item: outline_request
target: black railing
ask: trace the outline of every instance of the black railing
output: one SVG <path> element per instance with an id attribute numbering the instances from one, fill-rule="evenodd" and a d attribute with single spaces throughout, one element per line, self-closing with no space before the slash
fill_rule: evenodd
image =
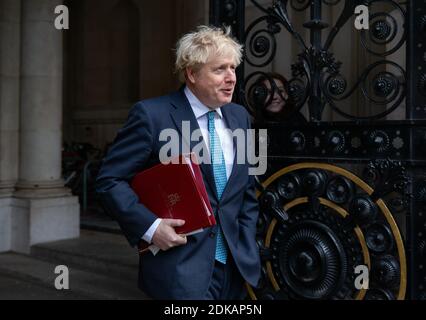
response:
<path id="1" fill-rule="evenodd" d="M 291 0 L 272 1 L 265 5 L 265 1 L 239 0 L 222 2 L 212 0 L 211 22 L 217 25 L 226 24 L 239 27 L 235 35 L 245 46 L 245 65 L 237 71 L 240 75 L 235 98 L 253 115 L 255 126 L 268 129 L 268 172 L 260 177 L 259 198 L 261 211 L 258 226 L 258 241 L 262 259 L 263 273 L 261 289 L 250 289 L 250 296 L 263 299 L 426 299 L 426 161 L 426 53 L 426 3 L 421 1 L 365 0 Z M 341 32 L 355 20 L 355 7 L 365 5 L 369 10 L 369 30 L 352 30 L 353 40 L 358 42 L 365 63 L 359 63 L 356 74 L 344 74 L 342 61 L 347 60 L 333 52 L 337 44 L 350 47 L 349 41 L 342 43 Z M 262 69 L 281 57 L 278 47 L 278 35 L 288 33 L 300 52 L 291 66 L 291 78 L 285 86 L 286 95 L 280 93 L 274 79 Z M 276 91 L 295 114 L 302 110 L 308 114 L 308 122 L 287 121 L 280 117 L 265 119 L 260 114 L 270 102 Z M 369 289 L 357 288 L 354 267 L 367 265 L 369 273 Z M 302 25 L 309 30 L 309 36 L 305 38 L 292 19 L 309 9 L 310 17 Z M 246 27 L 243 18 L 246 5 L 257 8 L 259 16 Z M 340 13 L 334 24 L 324 18 L 323 11 L 333 8 Z M 324 113 L 328 109 L 345 121 L 331 121 Z M 405 52 L 406 64 L 394 54 L 403 57 Z"/>

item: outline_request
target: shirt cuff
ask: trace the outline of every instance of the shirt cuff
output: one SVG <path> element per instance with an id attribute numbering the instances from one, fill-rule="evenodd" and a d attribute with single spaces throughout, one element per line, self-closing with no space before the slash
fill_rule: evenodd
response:
<path id="1" fill-rule="evenodd" d="M 150 244 L 152 242 L 152 238 L 158 226 L 161 222 L 162 220 L 161 218 L 157 218 L 151 226 L 142 237 L 143 240 Z"/>

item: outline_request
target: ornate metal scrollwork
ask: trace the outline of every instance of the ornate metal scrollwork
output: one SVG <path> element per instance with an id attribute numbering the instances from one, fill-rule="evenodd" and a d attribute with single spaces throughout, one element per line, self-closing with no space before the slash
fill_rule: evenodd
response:
<path id="1" fill-rule="evenodd" d="M 324 73 L 321 82 L 321 86 L 325 98 L 332 109 L 337 113 L 346 118 L 354 120 L 378 119 L 382 118 L 391 113 L 400 106 L 405 97 L 405 87 L 406 79 L 405 70 L 397 64 L 391 61 L 383 60 L 374 63 L 367 67 L 354 85 L 349 91 L 345 92 L 345 90 L 339 89 L 336 79 L 340 79 L 339 82 L 343 84 L 346 81 L 341 74 L 330 74 Z M 365 100 L 375 106 L 387 106 L 386 110 L 367 116 L 359 116 L 353 115 L 338 106 L 337 102 L 347 100 L 359 87 Z M 385 67 L 392 71 L 381 71 Z"/>
<path id="2" fill-rule="evenodd" d="M 370 12 L 376 11 L 376 5 L 379 9 L 377 10 L 383 10 L 382 5 L 387 5 L 390 7 L 387 12 L 380 11 L 372 13 L 369 18 L 370 27 L 368 31 L 362 30 L 361 35 L 361 40 L 362 44 L 368 52 L 374 55 L 383 57 L 391 54 L 397 51 L 404 44 L 406 37 L 406 29 L 404 24 L 400 24 L 397 17 L 399 14 L 399 21 L 406 21 L 406 12 L 396 1 L 377 0 L 373 0 L 368 3 Z M 384 45 L 390 45 L 393 44 L 388 50 Z"/>
<path id="3" fill-rule="evenodd" d="M 374 188 L 376 190 L 374 194 L 375 197 L 383 197 L 393 192 L 400 194 L 405 199 L 411 198 L 411 194 L 408 187 L 411 182 L 406 169 L 400 161 L 393 161 L 389 159 L 387 160 L 379 160 L 371 161 L 366 167 L 364 173 L 366 179 Z"/>
<path id="4" fill-rule="evenodd" d="M 263 275 L 261 288 L 256 289 L 248 288 L 252 298 L 265 299 L 403 299 L 406 291 L 407 268 L 403 241 L 397 225 L 382 197 L 395 192 L 406 195 L 409 181 L 400 163 L 388 160 L 371 162 L 365 170 L 370 185 L 354 174 L 340 167 L 319 163 L 299 163 L 280 170 L 268 178 L 263 184 L 263 191 L 258 193 L 262 204 L 261 213 L 270 212 L 267 226 L 263 225 L 258 237 L 262 244 L 262 251 L 268 253 L 262 255 Z M 356 287 L 354 269 L 361 264 L 367 266 L 370 273 L 370 286 L 368 290 Z M 287 219 L 279 218 L 275 213 L 278 203 L 287 215 Z"/>
<path id="5" fill-rule="evenodd" d="M 392 61 L 385 58 L 400 49 L 405 42 L 406 36 L 406 31 L 405 27 L 406 13 L 403 7 L 395 1 L 390 0 L 352 1 L 345 1 L 341 14 L 327 36 L 325 42 L 321 43 L 321 30 L 328 26 L 321 16 L 321 1 L 293 0 L 274 1 L 270 7 L 264 7 L 256 1 L 250 0 L 265 15 L 258 18 L 247 27 L 245 38 L 247 63 L 255 67 L 263 67 L 271 63 L 275 57 L 277 45 L 276 38 L 279 33 L 285 30 L 295 39 L 301 50 L 298 56 L 298 60 L 292 65 L 292 78 L 288 90 L 292 102 L 295 106 L 294 110 L 300 110 L 307 102 L 311 120 L 321 120 L 324 109 L 327 105 L 335 112 L 348 119 L 380 119 L 391 113 L 401 105 L 406 95 L 406 77 L 404 68 Z M 360 40 L 366 51 L 383 59 L 374 62 L 367 66 L 352 86 L 348 87 L 346 76 L 341 73 L 341 64 L 330 50 L 331 45 L 345 24 L 349 22 L 354 13 L 354 8 L 360 4 L 368 5 L 370 12 L 370 30 L 360 30 Z M 288 10 L 303 11 L 311 7 L 311 19 L 302 25 L 311 30 L 311 42 L 309 46 L 296 30 L 290 18 Z M 371 104 L 377 111 L 366 115 L 353 114 L 347 110 L 345 104 L 338 105 L 358 92 L 362 93 L 365 103 Z M 328 6 L 336 6 L 341 0 L 323 0 L 322 3 Z M 419 80 L 419 91 L 425 91 L 423 81 Z M 245 80 L 244 92 L 250 91 Z M 251 110 L 255 109 L 252 102 L 248 104 Z"/>
<path id="6" fill-rule="evenodd" d="M 260 14 L 244 31 L 238 29 L 239 40 L 245 43 L 245 64 L 239 69 L 245 81 L 239 81 L 238 97 L 256 119 L 258 112 L 270 103 L 270 94 L 278 92 L 269 79 L 263 85 L 255 80 L 266 75 L 266 70 L 282 71 L 271 65 L 275 59 L 281 59 L 278 40 L 286 32 L 292 39 L 292 52 L 299 50 L 296 59 L 291 66 L 291 76 L 285 88 L 287 92 L 286 104 L 291 105 L 294 112 L 308 110 L 310 123 L 298 124 L 277 121 L 259 122 L 268 132 L 268 178 L 264 183 L 266 189 L 260 192 L 260 196 L 272 191 L 276 206 L 260 212 L 258 234 L 263 264 L 261 289 L 251 291 L 252 297 L 267 299 L 299 299 L 305 297 L 340 299 L 402 299 L 405 295 L 405 285 L 411 287 L 407 297 L 426 299 L 426 178 L 424 174 L 426 131 L 426 59 L 424 37 L 426 30 L 426 9 L 421 1 L 371 0 L 284 0 L 266 1 L 246 0 L 257 8 Z M 329 274 L 330 285 L 321 290 L 309 285 L 313 276 L 320 284 L 324 279 L 316 275 L 318 266 L 336 265 L 336 255 L 343 246 L 347 261 L 346 280 L 341 284 L 336 273 Z M 403 162 L 386 161 L 372 162 L 360 178 L 334 166 L 301 163 L 298 167 L 290 166 L 274 174 L 278 169 L 298 161 L 320 161 L 344 163 L 357 168 L 371 159 L 396 159 Z M 355 71 L 340 62 L 345 60 L 332 46 L 344 37 L 344 42 L 352 45 L 349 50 L 358 50 L 364 60 Z M 372 278 L 370 290 L 355 290 L 353 286 L 353 260 L 368 265 Z M 369 30 L 353 30 L 351 42 L 347 42 L 346 27 L 354 21 L 354 12 L 357 5 L 366 5 L 369 10 Z M 405 242 L 410 248 L 407 257 L 410 262 L 408 282 L 403 242 L 396 221 L 402 228 Z M 407 189 L 405 165 L 416 182 L 411 186 L 412 199 Z M 299 243 L 304 250 L 294 251 L 277 238 Z M 282 230 L 292 230 L 291 238 L 279 238 Z M 324 13 L 333 8 L 333 22 L 325 18 Z M 315 245 L 317 239 L 322 239 L 325 246 Z M 325 114 L 330 114 L 331 123 L 325 121 Z M 285 248 L 285 255 L 274 254 L 273 246 L 279 254 Z M 396 59 L 406 57 L 406 65 Z M 332 235 L 328 238 L 323 234 L 325 229 Z M 310 270 L 315 274 L 310 277 L 305 274 Z M 299 29 L 300 21 L 307 32 Z M 245 66 L 250 72 L 243 75 Z M 293 266 L 302 266 L 297 271 Z M 302 233 L 306 240 L 300 240 Z"/>
<path id="7" fill-rule="evenodd" d="M 308 8 L 311 4 L 311 1 L 307 0 L 291 0 L 290 2 L 291 8 L 297 11 L 303 11 Z"/>

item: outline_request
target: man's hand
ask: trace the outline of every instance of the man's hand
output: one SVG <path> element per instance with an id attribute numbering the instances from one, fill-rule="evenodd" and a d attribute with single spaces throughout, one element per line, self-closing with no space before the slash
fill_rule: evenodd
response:
<path id="1" fill-rule="evenodd" d="M 173 247 L 186 244 L 187 240 L 186 236 L 180 235 L 176 233 L 174 228 L 185 224 L 185 220 L 175 219 L 162 219 L 161 223 L 158 226 L 154 234 L 151 242 L 162 250 L 165 251 Z"/>

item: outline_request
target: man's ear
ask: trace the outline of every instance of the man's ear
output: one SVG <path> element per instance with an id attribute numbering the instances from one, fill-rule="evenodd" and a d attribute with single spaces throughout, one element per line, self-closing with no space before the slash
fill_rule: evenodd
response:
<path id="1" fill-rule="evenodd" d="M 186 71 L 186 77 L 188 81 L 192 84 L 196 83 L 195 82 L 195 75 L 196 71 L 192 68 L 191 67 L 187 67 L 185 73 Z"/>

